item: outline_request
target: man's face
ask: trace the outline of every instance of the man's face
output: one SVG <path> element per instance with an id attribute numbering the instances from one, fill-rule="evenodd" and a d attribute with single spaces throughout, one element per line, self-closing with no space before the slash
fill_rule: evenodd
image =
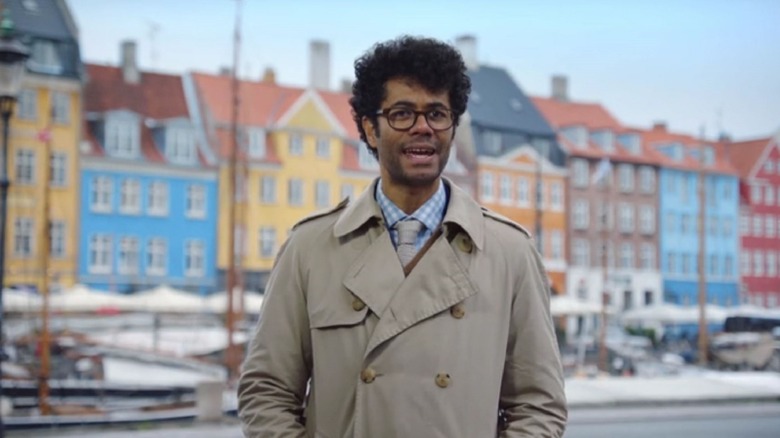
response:
<path id="1" fill-rule="evenodd" d="M 420 114 L 410 129 L 403 131 L 397 130 L 390 126 L 387 117 L 379 115 L 376 130 L 370 119 L 364 116 L 362 123 L 370 146 L 377 149 L 382 179 L 388 183 L 399 186 L 416 187 L 430 186 L 437 181 L 447 162 L 450 151 L 454 127 L 437 131 L 430 126 L 424 115 Z M 450 107 L 448 92 L 434 93 L 429 91 L 412 81 L 404 79 L 391 79 L 385 84 L 386 96 L 379 110 L 396 109 L 404 109 L 416 111 L 425 111 L 441 109 L 449 113 Z"/>

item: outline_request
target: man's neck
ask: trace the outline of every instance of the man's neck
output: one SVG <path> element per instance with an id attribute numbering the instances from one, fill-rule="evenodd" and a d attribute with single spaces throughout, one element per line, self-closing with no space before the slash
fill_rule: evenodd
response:
<path id="1" fill-rule="evenodd" d="M 437 191 L 441 183 L 441 178 L 437 178 L 435 182 L 428 186 L 414 187 L 394 185 L 384 178 L 381 178 L 381 188 L 386 197 L 407 214 L 412 214 L 429 200 Z"/>

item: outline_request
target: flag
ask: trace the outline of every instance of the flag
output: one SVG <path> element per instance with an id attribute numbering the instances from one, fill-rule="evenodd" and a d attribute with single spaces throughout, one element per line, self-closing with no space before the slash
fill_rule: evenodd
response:
<path id="1" fill-rule="evenodd" d="M 45 128 L 38 132 L 37 136 L 37 140 L 41 142 L 47 143 L 51 141 L 51 133 L 49 129 Z"/>
<path id="2" fill-rule="evenodd" d="M 610 160 L 607 158 L 602 158 L 598 164 L 594 173 L 591 179 L 591 184 L 598 184 L 608 175 L 611 170 L 612 166 Z"/>

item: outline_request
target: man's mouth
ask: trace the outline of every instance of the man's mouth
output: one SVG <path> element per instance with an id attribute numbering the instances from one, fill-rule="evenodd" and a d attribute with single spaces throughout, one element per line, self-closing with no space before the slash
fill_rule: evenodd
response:
<path id="1" fill-rule="evenodd" d="M 404 150 L 403 153 L 408 156 L 413 157 L 426 157 L 434 155 L 435 151 L 433 148 L 419 148 L 411 147 Z"/>

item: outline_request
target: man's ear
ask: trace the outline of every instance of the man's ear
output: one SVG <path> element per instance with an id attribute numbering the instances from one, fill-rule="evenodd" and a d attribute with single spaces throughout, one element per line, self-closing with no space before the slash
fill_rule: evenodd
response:
<path id="1" fill-rule="evenodd" d="M 377 140 L 378 136 L 377 129 L 375 122 L 368 117 L 364 115 L 361 120 L 361 124 L 364 131 L 366 135 L 367 142 L 371 148 L 376 149 L 378 141 Z"/>

